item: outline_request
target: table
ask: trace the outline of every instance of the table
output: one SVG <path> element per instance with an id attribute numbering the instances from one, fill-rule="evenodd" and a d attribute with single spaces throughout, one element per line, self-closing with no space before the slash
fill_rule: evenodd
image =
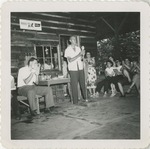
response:
<path id="1" fill-rule="evenodd" d="M 64 84 L 68 84 L 69 83 L 70 84 L 70 78 L 54 78 L 56 79 L 44 80 L 40 80 L 38 83 L 39 86 L 48 86 L 49 87 L 55 85 Z M 68 90 L 70 98 L 70 102 L 72 98 L 71 97 L 72 97 L 71 94 L 70 86 L 69 85 Z M 57 94 L 56 97 L 57 99 Z"/>
<path id="2" fill-rule="evenodd" d="M 70 79 L 68 78 L 57 78 L 57 79 L 43 80 L 38 82 L 38 85 L 42 86 L 43 85 L 51 86 L 52 85 L 63 84 L 70 83 Z"/>

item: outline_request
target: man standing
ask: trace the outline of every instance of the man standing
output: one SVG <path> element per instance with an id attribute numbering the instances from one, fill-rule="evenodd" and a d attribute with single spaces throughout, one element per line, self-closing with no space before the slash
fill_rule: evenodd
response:
<path id="1" fill-rule="evenodd" d="M 29 104 L 31 110 L 31 114 L 32 116 L 36 116 L 37 114 L 36 109 L 37 111 L 36 100 L 36 95 L 46 96 L 45 97 L 45 103 L 46 105 L 45 112 L 48 113 L 50 112 L 50 107 L 52 107 L 54 106 L 54 102 L 53 98 L 52 89 L 48 87 L 38 86 L 34 85 L 38 82 L 38 76 L 40 68 L 38 65 L 37 60 L 37 59 L 33 57 L 29 59 L 28 64 L 28 65 L 20 69 L 19 68 L 18 79 L 18 94 L 24 96 L 28 98 Z"/>
<path id="2" fill-rule="evenodd" d="M 71 81 L 71 88 L 72 92 L 73 104 L 78 104 L 78 84 L 79 82 L 80 86 L 82 94 L 84 100 L 87 101 L 86 98 L 86 93 L 85 78 L 84 74 L 83 65 L 82 56 L 84 56 L 85 52 L 85 50 L 80 51 L 82 50 L 77 46 L 76 39 L 76 37 L 75 36 L 71 36 L 69 40 L 71 42 L 71 46 L 70 44 L 65 51 L 64 57 L 65 56 L 67 58 L 68 64 L 68 68 L 70 73 Z"/>

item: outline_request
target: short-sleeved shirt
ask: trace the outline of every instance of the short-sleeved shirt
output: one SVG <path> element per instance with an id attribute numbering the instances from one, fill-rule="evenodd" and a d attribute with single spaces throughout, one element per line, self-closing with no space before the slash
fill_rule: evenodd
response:
<path id="1" fill-rule="evenodd" d="M 34 85 L 33 82 L 36 82 L 36 75 L 34 74 L 32 78 L 28 84 L 25 84 L 24 80 L 29 77 L 29 76 L 31 73 L 31 72 L 28 66 L 24 66 L 26 67 L 23 67 L 19 69 L 18 78 L 18 87 L 21 87 L 25 85 Z"/>
<path id="2" fill-rule="evenodd" d="M 72 71 L 83 70 L 83 60 L 82 62 L 81 57 L 78 57 L 77 59 L 71 62 L 68 61 L 68 67 L 69 71 Z M 75 50 L 70 46 L 69 45 L 65 51 L 64 57 L 68 58 L 66 57 L 68 57 L 72 58 L 78 55 L 81 51 L 81 49 L 79 47 L 75 46 Z"/>
<path id="3" fill-rule="evenodd" d="M 114 70 L 116 70 L 120 73 L 122 73 L 122 65 L 121 65 L 117 67 L 114 67 Z"/>
<path id="4" fill-rule="evenodd" d="M 114 69 L 113 71 L 114 67 L 110 67 L 109 69 L 108 67 L 104 70 L 110 75 L 111 75 L 115 76 Z"/>

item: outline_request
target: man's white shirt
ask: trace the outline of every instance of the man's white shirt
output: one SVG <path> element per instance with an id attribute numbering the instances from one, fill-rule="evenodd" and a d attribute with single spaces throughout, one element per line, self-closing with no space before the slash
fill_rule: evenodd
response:
<path id="1" fill-rule="evenodd" d="M 83 70 L 83 63 L 81 59 L 81 57 L 78 57 L 77 59 L 71 62 L 68 61 L 68 67 L 69 71 L 72 71 Z M 81 51 L 81 49 L 79 47 L 75 46 L 75 50 L 70 46 L 69 45 L 65 51 L 64 57 L 68 58 L 66 57 L 68 57 L 72 58 L 78 55 Z"/>
<path id="2" fill-rule="evenodd" d="M 108 67 L 104 70 L 106 71 L 108 75 L 112 75 L 115 76 L 114 67 L 110 67 L 109 69 Z"/>
<path id="3" fill-rule="evenodd" d="M 36 74 L 34 74 L 32 78 L 28 84 L 25 84 L 24 80 L 29 77 L 29 76 L 31 73 L 31 72 L 28 66 L 24 66 L 26 67 L 23 67 L 19 69 L 18 78 L 18 85 L 16 86 L 21 87 L 25 85 L 34 85 L 33 82 L 36 82 Z"/>

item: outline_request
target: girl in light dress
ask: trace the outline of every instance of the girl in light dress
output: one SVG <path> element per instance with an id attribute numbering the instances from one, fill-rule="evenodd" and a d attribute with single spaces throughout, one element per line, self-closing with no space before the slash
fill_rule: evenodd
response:
<path id="1" fill-rule="evenodd" d="M 87 72 L 86 70 L 87 77 L 86 75 L 87 80 L 86 78 L 87 82 L 86 80 L 87 84 L 87 88 L 89 92 L 91 97 L 95 97 L 96 94 L 95 93 L 96 85 L 95 85 L 97 78 L 95 66 L 95 58 L 93 57 L 91 57 L 91 53 L 89 52 L 87 52 L 86 55 L 85 61 Z"/>
<path id="2" fill-rule="evenodd" d="M 64 57 L 65 56 L 61 56 L 62 66 L 63 79 L 64 78 L 69 78 L 68 68 L 67 63 L 67 62 Z M 70 84 L 68 83 L 69 84 L 64 84 L 63 89 L 64 95 L 65 97 L 69 94 L 67 93 L 68 87 L 70 87 Z"/>

